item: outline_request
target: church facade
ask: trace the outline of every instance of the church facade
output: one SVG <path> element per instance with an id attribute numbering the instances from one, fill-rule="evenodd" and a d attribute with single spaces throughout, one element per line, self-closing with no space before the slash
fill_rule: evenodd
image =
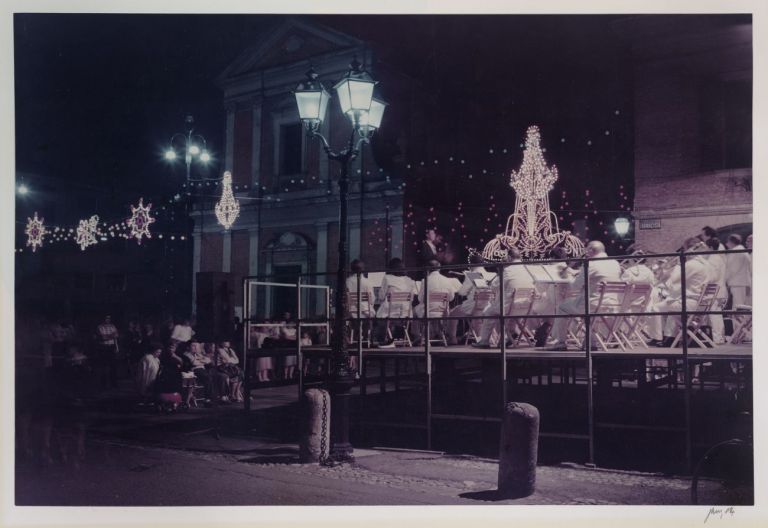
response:
<path id="1" fill-rule="evenodd" d="M 375 51 L 358 39 L 326 27 L 298 19 L 288 19 L 246 50 L 217 79 L 223 93 L 226 112 L 226 144 L 223 170 L 231 171 L 235 196 L 240 201 L 241 213 L 231 230 L 224 230 L 216 219 L 211 204 L 192 212 L 195 222 L 193 270 L 195 279 L 193 298 L 198 306 L 208 301 L 200 296 L 211 288 L 203 284 L 211 274 L 228 281 L 230 314 L 242 314 L 242 278 L 248 276 L 270 277 L 281 282 L 295 282 L 298 274 L 335 272 L 339 234 L 338 163 L 328 160 L 319 141 L 307 136 L 300 123 L 293 91 L 313 67 L 328 90 L 344 75 L 355 57 L 381 86 L 381 94 L 390 104 L 380 129 L 369 146 L 365 144 L 350 168 L 348 259 L 362 258 L 371 268 L 384 268 L 387 259 L 403 255 L 403 202 L 402 167 L 405 152 L 413 135 L 411 125 L 397 126 L 405 121 L 400 116 L 419 111 L 411 103 L 415 87 L 409 78 L 377 62 Z M 343 147 L 352 128 L 333 97 L 321 130 L 333 148 Z M 267 311 L 278 314 L 280 307 L 272 305 Z"/>

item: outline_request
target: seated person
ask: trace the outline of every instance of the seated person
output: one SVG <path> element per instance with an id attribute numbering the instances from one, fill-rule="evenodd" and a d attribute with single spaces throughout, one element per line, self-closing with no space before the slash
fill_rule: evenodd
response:
<path id="1" fill-rule="evenodd" d="M 229 341 L 222 341 L 217 350 L 219 369 L 228 374 L 230 383 L 230 391 L 228 397 L 229 400 L 241 402 L 244 400 L 242 392 L 243 371 L 239 366 L 239 359 L 236 352 L 231 347 Z"/>
<path id="2" fill-rule="evenodd" d="M 513 299 L 513 295 L 518 288 L 534 288 L 533 278 L 524 265 L 511 265 L 504 267 L 502 279 L 504 283 L 504 310 L 507 312 Z M 494 330 L 499 328 L 499 319 L 500 302 L 491 302 L 483 311 L 482 315 L 489 318 L 483 320 L 479 334 L 479 340 L 471 346 L 478 348 L 490 348 L 490 339 Z M 510 248 L 508 256 L 512 263 L 521 263 L 521 253 L 515 248 Z M 530 298 L 521 298 L 515 295 L 513 311 L 519 307 L 526 306 Z M 497 299 L 500 289 L 498 277 L 493 280 L 491 287 L 495 290 Z"/>
<path id="3" fill-rule="evenodd" d="M 378 297 L 379 307 L 376 312 L 376 318 L 397 317 L 404 317 L 411 313 L 411 304 L 390 304 L 388 294 L 394 292 L 410 293 L 415 295 L 416 291 L 416 283 L 409 277 L 405 274 L 404 265 L 401 259 L 397 258 L 392 258 L 389 263 L 389 270 L 383 278 Z M 376 336 L 380 346 L 388 348 L 394 347 L 393 341 L 387 340 L 386 333 L 386 325 L 379 323 L 376 327 Z"/>
<path id="4" fill-rule="evenodd" d="M 193 337 L 188 350 L 184 353 L 184 357 L 189 363 L 190 369 L 194 374 L 198 381 L 205 389 L 206 398 L 210 398 L 212 391 L 211 385 L 212 379 L 207 370 L 210 366 L 212 362 L 211 358 L 205 354 L 202 343 L 198 342 Z"/>
<path id="5" fill-rule="evenodd" d="M 481 255 L 476 253 L 471 255 L 470 262 L 474 266 L 468 271 L 473 274 L 478 274 L 482 276 L 482 284 L 478 286 L 478 280 L 474 280 L 469 277 L 465 277 L 464 281 L 456 295 L 466 298 L 463 302 L 450 311 L 450 315 L 455 317 L 470 316 L 475 312 L 476 308 L 475 294 L 479 289 L 490 290 L 486 278 L 489 274 L 482 265 L 484 261 Z M 457 344 L 456 331 L 459 319 L 448 320 L 447 327 L 447 340 L 449 345 L 453 345 Z M 478 311 L 486 306 L 477 307 Z"/>
<path id="6" fill-rule="evenodd" d="M 211 399 L 215 399 L 219 400 L 226 396 L 227 400 L 230 389 L 229 374 L 223 369 L 219 368 L 220 357 L 216 352 L 216 347 L 215 343 L 209 342 L 203 345 L 204 355 L 210 359 L 210 367 L 208 374 L 210 379 L 211 395 Z"/>
<path id="7" fill-rule="evenodd" d="M 455 281 L 446 277 L 440 273 L 440 264 L 437 260 L 432 260 L 428 263 L 431 270 L 425 279 L 421 281 L 420 287 L 416 297 L 419 303 L 414 310 L 415 316 L 422 319 L 425 315 L 425 305 L 428 303 L 427 294 L 443 293 L 447 295 L 448 302 L 453 300 L 457 290 L 455 286 Z M 442 303 L 430 302 L 426 316 L 431 317 L 441 317 L 446 307 Z M 415 343 L 420 342 L 422 332 L 421 323 L 413 325 L 416 338 Z"/>
<path id="8" fill-rule="evenodd" d="M 366 318 L 373 317 L 374 290 L 373 285 L 365 275 L 365 265 L 363 261 L 356 259 L 350 264 L 352 273 L 346 280 L 345 286 L 348 293 L 351 294 L 348 305 L 349 317 L 358 317 L 358 310 L 356 306 L 358 287 L 360 292 L 368 294 L 369 301 L 361 301 L 359 312 L 360 316 Z M 358 285 L 358 273 L 360 273 L 359 280 Z"/>

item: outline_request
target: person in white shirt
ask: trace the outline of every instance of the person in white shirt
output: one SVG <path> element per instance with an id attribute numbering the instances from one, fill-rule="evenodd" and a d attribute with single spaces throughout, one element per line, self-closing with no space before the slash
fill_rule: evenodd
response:
<path id="1" fill-rule="evenodd" d="M 586 292 L 584 287 L 588 285 L 590 310 L 595 308 L 600 296 L 598 285 L 602 282 L 620 281 L 621 269 L 619 263 L 615 260 L 597 260 L 589 263 L 588 268 L 588 278 L 583 271 L 577 275 L 572 285 L 572 290 L 581 293 L 577 296 L 570 297 L 560 304 L 557 309 L 557 315 L 584 315 L 585 298 Z M 558 317 L 553 325 L 552 336 L 556 341 L 549 350 L 566 350 L 567 332 L 569 317 Z M 595 240 L 588 243 L 585 249 L 585 254 L 588 259 L 607 258 L 604 243 Z"/>
<path id="2" fill-rule="evenodd" d="M 414 310 L 415 318 L 423 318 L 425 315 L 425 307 L 428 301 L 427 296 L 427 288 L 428 294 L 443 293 L 447 294 L 448 303 L 454 299 L 457 289 L 454 280 L 448 278 L 440 273 L 440 263 L 435 260 L 431 260 L 427 265 L 432 269 L 424 280 L 421 280 L 416 297 L 419 303 Z M 441 303 L 431 302 L 428 308 L 427 317 L 433 318 L 442 316 L 444 307 Z M 413 328 L 415 337 L 414 344 L 420 342 L 422 332 L 421 323 L 414 323 Z"/>
<path id="3" fill-rule="evenodd" d="M 385 274 L 378 292 L 378 299 L 379 307 L 376 312 L 376 317 L 380 318 L 395 317 L 393 318 L 405 317 L 409 317 L 412 312 L 412 308 L 411 303 L 394 303 L 390 304 L 388 297 L 390 293 L 410 293 L 415 296 L 417 289 L 415 281 L 406 275 L 404 271 L 404 264 L 400 258 L 394 258 L 390 260 L 388 267 L 389 271 Z M 393 348 L 393 341 L 386 340 L 386 325 L 379 321 L 376 328 L 377 338 L 380 347 Z M 397 324 L 396 321 L 390 324 Z"/>
<path id="4" fill-rule="evenodd" d="M 475 294 L 479 290 L 483 290 L 490 291 L 488 280 L 492 275 L 481 265 L 484 261 L 481 255 L 477 254 L 473 254 L 470 258 L 470 263 L 474 265 L 468 272 L 474 276 L 474 279 L 467 275 L 456 294 L 466 299 L 461 304 L 455 307 L 450 311 L 450 315 L 454 317 L 470 316 L 477 310 L 481 310 L 488 304 L 485 301 L 484 306 L 476 306 Z M 448 320 L 447 327 L 447 340 L 449 345 L 457 343 L 456 331 L 459 319 Z"/>
<path id="5" fill-rule="evenodd" d="M 688 310 L 696 310 L 699 298 L 704 287 L 713 277 L 712 269 L 704 255 L 696 255 L 687 257 L 685 264 L 686 286 L 686 305 Z M 647 329 L 650 338 L 649 345 L 664 347 L 669 347 L 672 343 L 681 326 L 681 316 L 672 315 L 668 316 L 648 316 Z M 650 312 L 673 312 L 682 310 L 682 297 L 681 268 L 678 264 L 670 272 L 667 278 L 662 278 L 662 282 L 666 284 L 668 295 L 664 300 L 651 306 Z M 683 244 L 683 252 L 691 253 L 704 250 L 708 247 L 697 238 L 690 238 Z"/>
<path id="6" fill-rule="evenodd" d="M 713 309 L 716 311 L 722 310 L 725 306 L 728 298 L 728 289 L 725 281 L 726 265 L 726 255 L 722 254 L 710 254 L 705 257 L 710 268 L 711 276 L 709 281 L 718 284 L 718 293 L 716 298 L 717 302 Z M 712 339 L 717 344 L 721 344 L 725 343 L 725 336 L 724 323 L 722 314 L 713 314 L 708 316 L 710 326 L 712 331 Z M 723 251 L 724 248 L 716 236 L 707 240 L 706 243 L 710 251 Z"/>
<path id="7" fill-rule="evenodd" d="M 189 342 L 195 334 L 194 330 L 192 328 L 188 319 L 184 319 L 179 323 L 176 324 L 173 328 L 170 338 L 178 343 L 179 342 Z"/>
<path id="8" fill-rule="evenodd" d="M 725 280 L 731 296 L 731 308 L 736 309 L 739 305 L 748 305 L 748 290 L 751 290 L 751 263 L 748 253 L 729 253 L 726 258 L 726 267 Z M 730 234 L 725 244 L 729 250 L 743 250 L 746 248 L 742 244 L 741 236 L 737 234 Z"/>
<path id="9" fill-rule="evenodd" d="M 521 288 L 534 288 L 534 282 L 531 274 L 521 262 L 521 253 L 515 248 L 509 248 L 508 259 L 512 264 L 504 267 L 502 279 L 504 283 L 504 309 L 507 313 L 514 296 L 513 314 L 522 307 L 527 306 L 530 298 L 522 298 L 514 293 Z M 491 287 L 496 293 L 496 300 L 488 305 L 483 311 L 482 316 L 488 318 L 483 320 L 479 334 L 479 340 L 471 346 L 478 348 L 490 348 L 490 338 L 494 329 L 499 327 L 498 317 L 500 308 L 499 295 L 500 287 L 498 277 L 492 281 Z"/>
<path id="10" fill-rule="evenodd" d="M 373 285 L 369 279 L 365 276 L 365 265 L 363 261 L 356 259 L 351 262 L 351 268 L 352 274 L 346 279 L 346 291 L 351 294 L 352 298 L 348 304 L 349 317 L 358 318 L 358 311 L 356 305 L 358 286 L 361 293 L 367 294 L 369 301 L 361 300 L 359 313 L 361 317 L 366 318 L 373 317 L 373 307 L 375 298 Z M 360 275 L 358 284 L 358 272 Z"/>

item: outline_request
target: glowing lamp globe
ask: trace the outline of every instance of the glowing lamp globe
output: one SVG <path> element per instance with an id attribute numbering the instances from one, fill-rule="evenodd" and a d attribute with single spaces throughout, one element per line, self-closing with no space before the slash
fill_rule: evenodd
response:
<path id="1" fill-rule="evenodd" d="M 23 183 L 18 186 L 17 191 L 19 195 L 25 195 L 29 193 L 29 188 Z"/>
<path id="2" fill-rule="evenodd" d="M 362 114 L 360 115 L 359 123 L 362 128 L 367 131 L 376 131 L 380 127 L 381 123 L 387 103 L 382 100 L 374 97 L 371 101 L 370 109 Z"/>
<path id="3" fill-rule="evenodd" d="M 206 163 L 210 161 L 212 159 L 211 158 L 210 154 L 206 151 L 204 149 L 200 155 L 200 159 L 201 161 Z"/>
<path id="4" fill-rule="evenodd" d="M 623 217 L 618 217 L 614 222 L 614 227 L 618 235 L 622 236 L 626 235 L 629 231 L 630 223 L 628 219 Z"/>
<path id="5" fill-rule="evenodd" d="M 200 153 L 200 148 L 196 145 L 191 145 L 189 148 L 189 153 L 193 155 L 196 155 Z"/>
<path id="6" fill-rule="evenodd" d="M 327 111 L 328 103 L 330 99 L 330 95 L 317 80 L 318 74 L 313 70 L 307 71 L 307 80 L 299 85 L 294 93 L 299 113 L 300 119 L 308 126 L 318 126 L 324 121 Z"/>
<path id="7" fill-rule="evenodd" d="M 350 65 L 350 69 L 347 73 L 334 87 L 337 93 L 342 112 L 348 115 L 354 124 L 364 112 L 370 111 L 374 87 L 376 83 L 368 74 L 360 69 L 360 65 L 355 58 Z"/>
<path id="8" fill-rule="evenodd" d="M 174 150 L 170 149 L 165 152 L 164 156 L 166 160 L 171 161 L 176 159 L 176 154 Z"/>

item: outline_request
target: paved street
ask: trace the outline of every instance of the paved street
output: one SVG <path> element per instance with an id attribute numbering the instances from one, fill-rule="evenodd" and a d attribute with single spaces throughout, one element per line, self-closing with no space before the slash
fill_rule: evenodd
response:
<path id="1" fill-rule="evenodd" d="M 356 451 L 356 464 L 331 467 L 298 463 L 298 449 L 293 441 L 285 441 L 274 422 L 286 421 L 296 409 L 290 405 L 295 396 L 293 387 L 265 389 L 254 402 L 257 419 L 243 426 L 242 412 L 230 405 L 219 410 L 220 438 L 216 438 L 208 429 L 216 423 L 214 409 L 196 409 L 172 416 L 135 411 L 125 404 L 121 413 L 95 409 L 84 414 L 87 418 L 83 459 L 78 462 L 72 432 L 62 429 L 52 445 L 52 460 L 49 464 L 19 456 L 16 486 L 17 505 L 98 505 L 102 506 L 217 505 L 289 505 L 552 504 L 688 504 L 690 480 L 646 474 L 592 469 L 575 465 L 539 466 L 536 494 L 519 500 L 497 500 L 492 491 L 496 489 L 497 462 L 468 456 L 450 456 L 439 453 L 377 449 Z M 731 503 L 718 482 L 704 482 L 701 487 L 702 502 Z M 109 400 L 113 405 L 127 394 L 117 392 Z M 64 446 L 65 460 L 58 446 Z"/>

